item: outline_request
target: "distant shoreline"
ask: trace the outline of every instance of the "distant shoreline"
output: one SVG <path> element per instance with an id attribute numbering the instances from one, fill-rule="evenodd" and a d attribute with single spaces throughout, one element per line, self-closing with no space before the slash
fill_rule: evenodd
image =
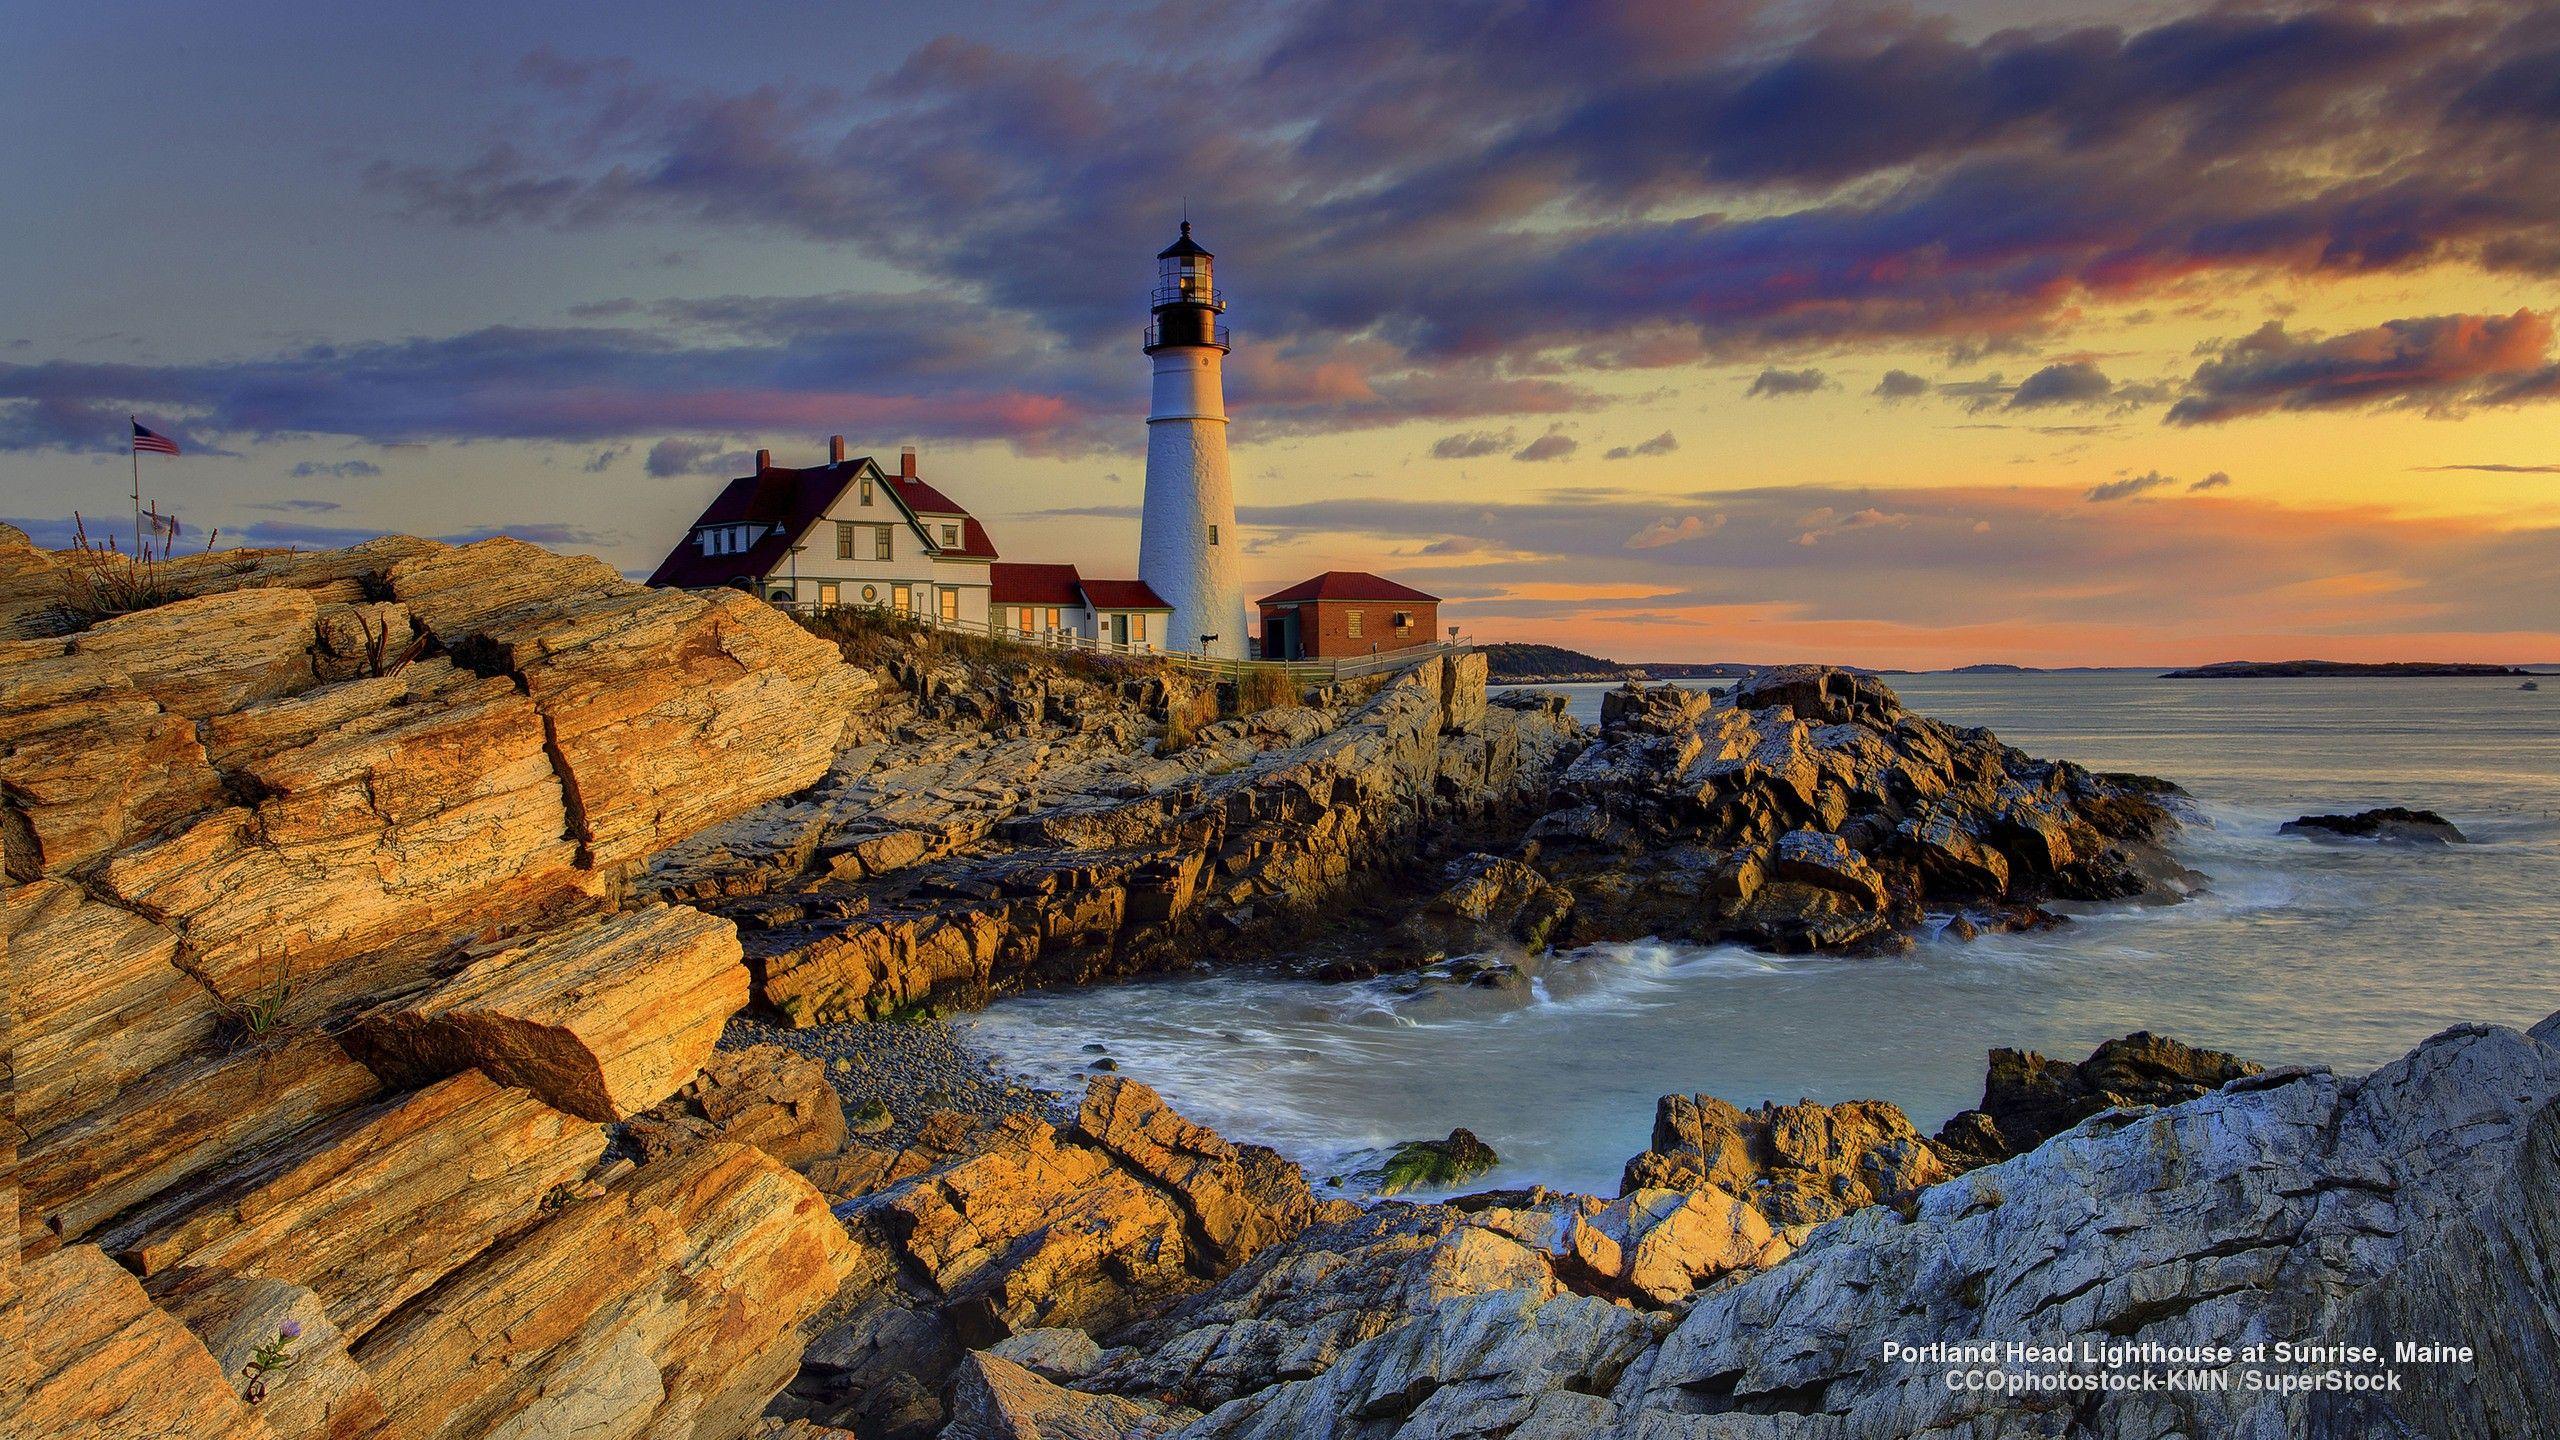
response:
<path id="1" fill-rule="evenodd" d="M 2533 678 L 2538 672 L 2520 667 L 2500 665 L 2415 662 L 2366 662 L 2305 661 L 2227 662 L 2166 672 L 2162 679 L 2372 678 Z"/>

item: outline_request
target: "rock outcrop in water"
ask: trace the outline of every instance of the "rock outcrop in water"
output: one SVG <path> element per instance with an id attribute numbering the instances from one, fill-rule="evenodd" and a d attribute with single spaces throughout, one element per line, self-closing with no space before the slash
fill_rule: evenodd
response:
<path id="1" fill-rule="evenodd" d="M 2392 806 L 2345 814 L 2308 815 L 2283 823 L 2280 832 L 2376 840 L 2409 844 L 2467 844 L 2467 837 L 2454 823 L 2435 811 Z"/>
<path id="2" fill-rule="evenodd" d="M 1732 940 L 1781 951 L 1836 950 L 1881 944 L 1921 929 L 1933 912 L 1958 914 L 1968 926 L 2049 924 L 2042 902 L 2182 894 L 2193 878 L 2165 854 L 2174 786 L 2029 757 L 1980 729 L 1957 729 L 1909 712 L 1880 680 L 1848 671 L 1799 665 L 1756 672 L 1719 696 L 1673 687 L 1628 687 L 1605 697 L 1601 732 L 1559 776 L 1548 812 L 1530 827 L 1510 873 L 1490 856 L 1452 877 L 1449 893 L 1426 913 L 1481 920 L 1476 943 L 1528 936 L 1575 943 L 1657 936 L 1705 942 Z"/>

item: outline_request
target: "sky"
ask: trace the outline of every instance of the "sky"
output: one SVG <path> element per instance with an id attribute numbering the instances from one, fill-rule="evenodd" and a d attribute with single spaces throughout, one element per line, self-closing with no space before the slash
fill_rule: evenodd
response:
<path id="1" fill-rule="evenodd" d="M 1139 344 L 1153 259 L 1187 209 L 1231 299 L 1230 436 L 1253 594 L 1329 569 L 1372 569 L 1435 593 L 1475 639 L 1546 641 L 1625 660 L 2169 665 L 2246 657 L 2560 662 L 2560 7 L 2512 1 L 1788 4 L 1767 0 L 1196 0 L 1192 3 L 333 5 L 284 0 L 139 0 L 110 8 L 0 0 L 0 195 L 0 514 L 51 544 L 128 511 L 127 414 L 180 439 L 183 458 L 144 457 L 146 495 L 222 547 L 509 533 L 646 573 L 754 447 L 786 465 L 918 444 L 924 475 L 982 516 L 1006 558 L 1133 571 L 1148 377 Z"/>

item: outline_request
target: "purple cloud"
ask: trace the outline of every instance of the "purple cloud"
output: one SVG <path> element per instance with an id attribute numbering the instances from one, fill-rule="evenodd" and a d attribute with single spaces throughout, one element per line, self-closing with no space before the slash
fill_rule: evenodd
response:
<path id="1" fill-rule="evenodd" d="M 2507 316 L 2456 314 L 2393 320 L 2379 326 L 2332 336 L 2290 333 L 2282 322 L 2272 320 L 2248 336 L 2224 343 L 2198 369 L 2166 420 L 2177 425 L 2211 424 L 2262 412 L 2414 407 L 2436 416 L 2454 416 L 2470 408 L 2560 399 L 2560 361 L 2552 356 L 2552 320 L 2543 314 L 2521 308 Z"/>

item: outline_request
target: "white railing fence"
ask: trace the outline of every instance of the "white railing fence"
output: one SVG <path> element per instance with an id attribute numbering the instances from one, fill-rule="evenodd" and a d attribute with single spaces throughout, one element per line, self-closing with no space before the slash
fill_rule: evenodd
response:
<path id="1" fill-rule="evenodd" d="M 1160 648 L 1148 642 L 1119 642 L 1087 636 L 1071 629 L 1025 629 L 988 622 L 976 622 L 897 610 L 880 605 L 774 601 L 776 608 L 813 618 L 840 611 L 1038 649 L 1160 661 L 1221 679 L 1235 679 L 1251 673 L 1282 673 L 1303 686 L 1390 672 L 1416 665 L 1435 656 L 1469 653 L 1477 647 L 1465 637 L 1335 659 L 1286 661 L 1238 660 Z"/>

